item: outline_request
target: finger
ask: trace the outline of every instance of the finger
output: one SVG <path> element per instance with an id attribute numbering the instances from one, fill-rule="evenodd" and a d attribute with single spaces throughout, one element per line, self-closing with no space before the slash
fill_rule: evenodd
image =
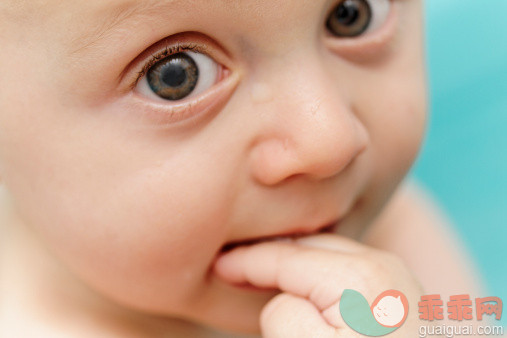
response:
<path id="1" fill-rule="evenodd" d="M 363 252 L 367 250 L 371 250 L 371 248 L 349 238 L 344 237 L 334 234 L 317 234 L 319 235 L 305 236 L 294 239 L 294 243 L 304 246 L 309 247 L 317 248 L 325 250 L 334 251 L 353 254 L 354 253 L 359 253 Z"/>
<path id="2" fill-rule="evenodd" d="M 263 337 L 267 338 L 292 337 L 319 337 L 323 338 L 332 337 L 337 337 L 339 330 L 329 325 L 321 315 L 318 309 L 307 300 L 287 293 L 281 293 L 270 300 L 262 310 L 260 318 L 260 324 Z"/>
<path id="3" fill-rule="evenodd" d="M 376 262 L 348 252 L 352 250 L 360 251 L 365 249 L 360 244 L 354 247 L 348 243 L 347 253 L 340 252 L 338 248 L 343 242 L 339 237 L 336 241 L 337 249 L 333 251 L 315 248 L 317 240 L 313 240 L 312 247 L 303 246 L 295 243 L 279 242 L 266 242 L 237 248 L 220 256 L 217 260 L 214 267 L 215 273 L 224 280 L 232 284 L 240 284 L 249 283 L 262 288 L 277 288 L 283 291 L 311 300 L 320 311 L 324 311 L 337 303 L 340 298 L 342 290 L 348 288 L 360 291 L 366 296 L 374 296 L 378 292 L 383 291 L 381 283 L 377 282 L 375 286 L 376 290 L 369 290 L 365 287 L 371 284 L 372 277 L 379 281 L 378 275 L 386 274 L 384 270 L 380 272 L 381 266 L 375 266 Z M 330 245 L 332 239 L 326 238 L 326 245 Z"/>

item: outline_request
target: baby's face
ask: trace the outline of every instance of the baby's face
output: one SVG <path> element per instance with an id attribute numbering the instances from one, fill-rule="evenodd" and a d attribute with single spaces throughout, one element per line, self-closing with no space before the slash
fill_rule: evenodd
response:
<path id="1" fill-rule="evenodd" d="M 32 1 L 4 0 L 0 6 L 0 75 L 0 175 L 21 216 L 69 268 L 94 289 L 121 304 L 163 315 L 185 317 L 219 327 L 245 331 L 257 329 L 259 310 L 273 294 L 225 285 L 208 272 L 214 259 L 225 244 L 297 232 L 312 233 L 340 219 L 338 233 L 358 239 L 409 169 L 421 143 L 425 119 L 425 80 L 423 66 L 421 0 L 284 0 L 150 1 L 104 0 Z"/>

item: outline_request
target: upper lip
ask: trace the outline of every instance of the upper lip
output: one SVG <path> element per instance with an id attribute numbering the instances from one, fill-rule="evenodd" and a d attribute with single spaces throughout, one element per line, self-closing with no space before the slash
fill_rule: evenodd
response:
<path id="1" fill-rule="evenodd" d="M 262 236 L 255 236 L 227 242 L 222 246 L 221 251 L 227 251 L 237 246 L 242 245 L 247 245 L 256 243 L 264 241 L 268 241 L 276 239 L 282 237 L 287 237 L 292 238 L 304 236 L 324 232 L 331 229 L 339 223 L 340 219 L 337 218 L 329 222 L 321 223 L 317 226 L 297 227 L 290 230 L 279 233 Z"/>

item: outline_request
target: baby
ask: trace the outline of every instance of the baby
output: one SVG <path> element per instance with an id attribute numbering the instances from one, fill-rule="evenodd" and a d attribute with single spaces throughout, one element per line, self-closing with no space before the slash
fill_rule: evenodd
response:
<path id="1" fill-rule="evenodd" d="M 343 322 L 338 308 L 343 289 L 356 289 L 370 302 L 384 290 L 395 289 L 406 295 L 410 307 L 405 323 L 391 336 L 412 337 L 420 324 L 416 306 L 422 294 L 478 293 L 472 265 L 436 207 L 417 185 L 404 180 L 421 146 L 426 122 L 426 98 L 423 41 L 422 0 L 1 0 L 0 5 L 0 175 L 2 186 L 1 334 L 6 337 L 217 337 L 263 334 L 267 337 L 352 337 L 355 333 Z"/>

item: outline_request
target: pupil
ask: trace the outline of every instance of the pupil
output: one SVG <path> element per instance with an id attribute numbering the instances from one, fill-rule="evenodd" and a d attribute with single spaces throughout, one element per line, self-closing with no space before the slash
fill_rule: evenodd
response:
<path id="1" fill-rule="evenodd" d="M 185 70 L 176 60 L 172 60 L 170 64 L 166 68 L 164 71 L 161 79 L 164 84 L 170 87 L 178 87 L 185 83 L 187 79 L 187 75 Z"/>
<path id="2" fill-rule="evenodd" d="M 339 22 L 346 25 L 350 25 L 354 23 L 357 19 L 359 15 L 359 12 L 357 6 L 354 2 L 346 1 L 338 7 L 336 14 L 336 16 Z"/>
<path id="3" fill-rule="evenodd" d="M 153 92 L 163 99 L 172 100 L 180 100 L 191 94 L 196 87 L 199 76 L 199 71 L 196 63 L 190 56 L 184 53 L 179 53 L 170 56 L 156 63 L 147 73 L 147 79 L 149 86 Z"/>
<path id="4" fill-rule="evenodd" d="M 342 0 L 334 9 L 330 14 L 327 20 L 326 25 L 327 29 L 334 35 L 338 37 L 357 37 L 366 31 L 369 26 L 372 19 L 372 11 L 368 2 L 373 0 Z"/>

